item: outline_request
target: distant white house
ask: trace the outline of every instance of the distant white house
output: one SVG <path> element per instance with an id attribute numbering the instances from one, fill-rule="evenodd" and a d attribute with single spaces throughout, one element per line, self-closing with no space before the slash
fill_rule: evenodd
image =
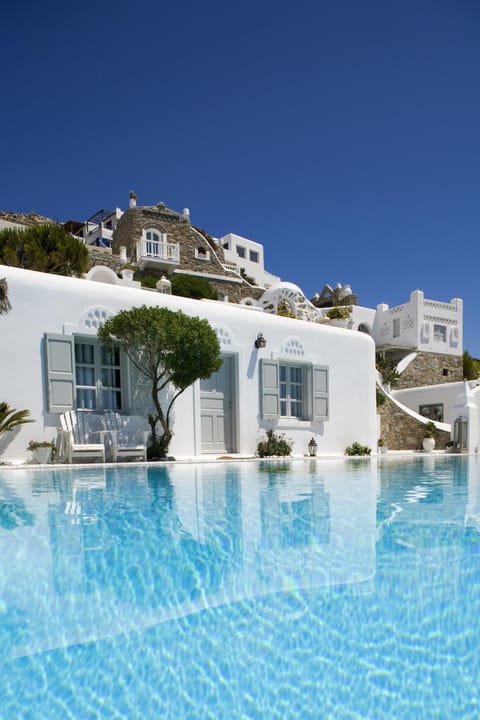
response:
<path id="1" fill-rule="evenodd" d="M 121 310 L 143 305 L 167 307 L 209 320 L 219 339 L 224 362 L 220 371 L 206 381 L 196 382 L 176 402 L 173 424 L 174 437 L 169 451 L 176 457 L 217 456 L 228 452 L 253 456 L 267 429 L 272 428 L 294 441 L 293 454 L 304 455 L 311 437 L 316 439 L 319 454 L 343 454 L 346 446 L 356 441 L 375 448 L 376 430 L 374 342 L 366 334 L 347 332 L 341 329 L 265 313 L 249 306 L 224 302 L 194 300 L 142 289 L 114 280 L 114 272 L 103 282 L 61 277 L 0 265 L 0 276 L 7 279 L 12 310 L 0 318 L 2 346 L 10 351 L 0 353 L 1 399 L 18 409 L 29 409 L 34 421 L 3 437 L 0 452 L 1 461 L 23 461 L 29 441 L 54 440 L 61 413 L 73 407 L 85 412 L 113 407 L 123 413 L 147 416 L 152 409 L 145 389 L 125 356 L 105 357 L 96 339 L 98 327 L 107 318 Z M 266 341 L 265 347 L 256 348 L 255 341 L 260 333 Z"/>

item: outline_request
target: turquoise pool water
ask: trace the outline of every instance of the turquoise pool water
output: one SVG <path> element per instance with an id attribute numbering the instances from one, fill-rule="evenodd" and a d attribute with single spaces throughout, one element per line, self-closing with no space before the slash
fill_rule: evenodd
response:
<path id="1" fill-rule="evenodd" d="M 0 468 L 0 717 L 4 720 L 132 719 L 153 720 L 313 719 L 326 718 L 370 719 L 480 718 L 480 465 L 477 457 L 425 456 L 402 462 L 391 460 L 237 462 L 230 464 L 23 469 Z"/>

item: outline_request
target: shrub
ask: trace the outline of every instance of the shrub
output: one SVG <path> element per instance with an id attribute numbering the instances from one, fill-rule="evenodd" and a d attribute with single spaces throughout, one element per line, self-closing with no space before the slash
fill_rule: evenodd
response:
<path id="1" fill-rule="evenodd" d="M 258 442 L 257 447 L 257 455 L 260 457 L 283 456 L 289 456 L 292 450 L 293 444 L 292 440 L 287 440 L 283 434 L 280 435 L 276 434 L 271 429 L 266 431 L 267 438 Z"/>
<path id="2" fill-rule="evenodd" d="M 344 320 L 349 320 L 351 313 L 351 308 L 348 306 L 336 306 L 327 311 L 326 315 L 329 319 Z"/>
<path id="3" fill-rule="evenodd" d="M 353 444 L 345 449 L 345 455 L 352 456 L 362 456 L 371 454 L 371 450 L 368 446 L 364 446 L 357 442 L 354 442 Z"/>
<path id="4" fill-rule="evenodd" d="M 34 422 L 34 420 L 30 419 L 29 420 L 30 410 L 22 410 L 18 411 L 10 406 L 7 402 L 0 402 L 0 438 L 4 433 L 12 431 L 16 427 L 22 424 Z"/>
<path id="5" fill-rule="evenodd" d="M 172 285 L 171 286 L 172 294 L 180 296 L 198 299 L 206 298 L 207 299 L 217 299 L 217 292 L 210 282 L 204 278 L 189 275 L 179 274 L 172 276 L 171 281 Z"/>

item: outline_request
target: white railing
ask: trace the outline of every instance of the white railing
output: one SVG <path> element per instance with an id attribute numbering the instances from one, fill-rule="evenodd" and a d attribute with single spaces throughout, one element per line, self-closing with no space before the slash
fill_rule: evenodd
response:
<path id="1" fill-rule="evenodd" d="M 174 263 L 180 263 L 180 247 L 178 243 L 170 243 L 161 241 L 141 239 L 137 244 L 137 260 L 146 259 L 164 261 Z"/>

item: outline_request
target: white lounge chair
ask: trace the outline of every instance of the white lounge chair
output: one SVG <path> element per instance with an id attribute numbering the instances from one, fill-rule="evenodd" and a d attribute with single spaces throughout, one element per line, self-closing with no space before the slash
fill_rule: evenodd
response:
<path id="1" fill-rule="evenodd" d="M 61 429 L 57 430 L 56 449 L 56 461 L 71 463 L 75 460 L 89 460 L 105 462 L 105 447 L 103 442 L 90 442 L 91 438 L 102 434 L 104 430 L 102 418 L 99 414 L 72 410 L 60 415 Z"/>
<path id="2" fill-rule="evenodd" d="M 106 444 L 113 462 L 129 459 L 146 460 L 146 446 L 149 433 L 145 419 L 141 417 L 124 415 L 112 410 L 105 411 L 105 429 L 110 435 L 110 445 Z"/>

